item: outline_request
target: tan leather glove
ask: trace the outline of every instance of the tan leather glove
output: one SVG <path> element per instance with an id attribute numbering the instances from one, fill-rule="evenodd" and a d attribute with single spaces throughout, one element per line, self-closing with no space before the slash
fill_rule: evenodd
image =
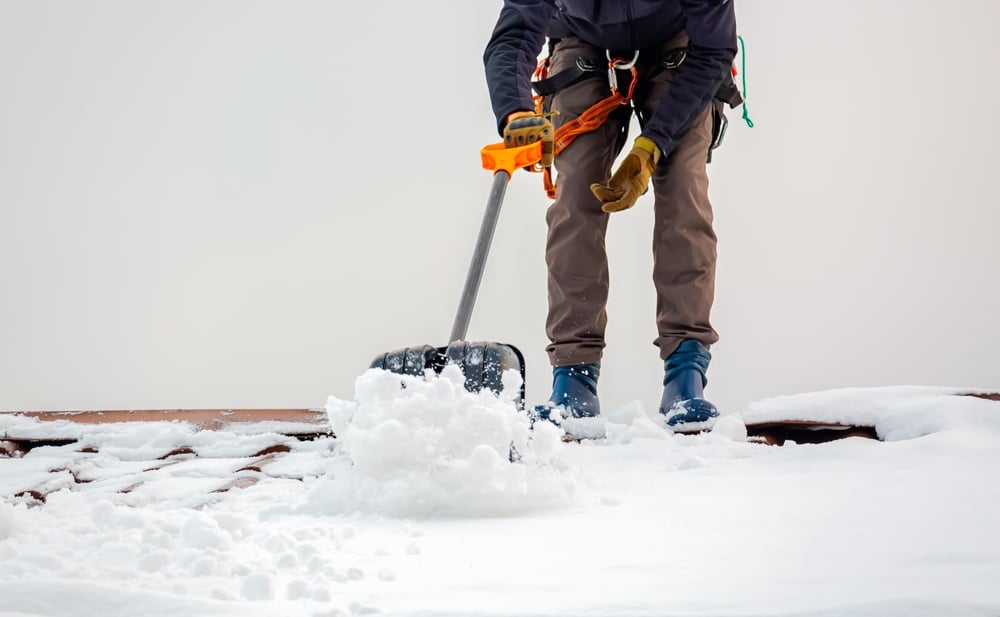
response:
<path id="1" fill-rule="evenodd" d="M 507 148 L 524 146 L 540 141 L 542 142 L 542 154 L 541 167 L 551 167 L 554 156 L 554 141 L 555 131 L 551 121 L 547 118 L 534 112 L 520 111 L 509 115 L 503 133 L 504 143 Z"/>
<path id="2" fill-rule="evenodd" d="M 590 188 L 592 192 L 602 204 L 602 212 L 611 213 L 631 208 L 648 187 L 650 179 L 661 156 L 661 150 L 651 139 L 640 136 L 635 141 L 632 149 L 611 177 L 607 184 L 593 183 Z"/>

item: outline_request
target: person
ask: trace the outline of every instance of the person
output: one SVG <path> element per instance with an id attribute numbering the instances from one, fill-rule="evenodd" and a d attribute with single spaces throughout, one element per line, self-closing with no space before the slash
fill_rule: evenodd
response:
<path id="1" fill-rule="evenodd" d="M 605 341 L 609 272 L 605 236 L 610 214 L 630 209 L 652 184 L 654 217 L 653 276 L 657 296 L 655 341 L 664 364 L 664 388 L 659 407 L 667 425 L 678 431 L 710 427 L 720 413 L 704 396 L 711 347 L 719 338 L 710 321 L 715 285 L 717 243 L 708 191 L 707 165 L 724 123 L 721 99 L 734 106 L 741 102 L 730 71 L 738 48 L 734 6 L 732 0 L 505 0 L 483 56 L 487 83 L 498 128 L 508 146 L 535 142 L 552 143 L 554 130 L 573 121 L 616 89 L 624 91 L 635 66 L 634 96 L 594 129 L 579 135 L 555 156 L 556 197 L 546 213 L 548 230 L 545 255 L 548 272 L 547 354 L 553 369 L 552 395 L 536 412 L 544 418 L 557 406 L 576 418 L 600 415 L 597 387 Z M 633 111 L 642 129 L 621 163 L 612 169 L 625 144 Z M 531 80 L 546 39 L 548 43 L 548 84 Z M 534 104 L 532 88 L 546 94 L 541 114 Z"/>

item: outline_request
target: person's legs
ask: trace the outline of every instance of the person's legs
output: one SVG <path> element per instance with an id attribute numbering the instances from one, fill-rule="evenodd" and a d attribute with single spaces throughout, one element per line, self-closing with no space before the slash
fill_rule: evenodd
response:
<path id="1" fill-rule="evenodd" d="M 711 104 L 699 116 L 695 123 L 676 149 L 657 167 L 652 180 L 655 202 L 653 245 L 654 268 L 653 279 L 657 294 L 657 344 L 662 359 L 669 357 L 685 339 L 697 340 L 707 348 L 718 340 L 718 335 L 710 323 L 710 315 L 714 298 L 716 263 L 716 235 L 713 228 L 713 214 L 708 192 L 707 158 L 712 138 Z M 657 100 L 669 86 L 669 81 L 655 81 L 651 100 Z"/>
<path id="2" fill-rule="evenodd" d="M 610 175 L 611 166 L 620 148 L 620 135 L 628 116 L 616 114 L 595 131 L 580 135 L 555 158 L 557 194 L 546 215 L 548 230 L 546 253 L 548 272 L 548 312 L 545 329 L 551 344 L 545 347 L 554 370 L 553 389 L 548 406 L 563 405 L 575 416 L 593 416 L 599 413 L 596 383 L 605 342 L 606 312 L 609 278 L 605 240 L 608 218 L 589 188 L 593 182 L 605 182 Z M 575 119 L 594 104 L 610 95 L 602 73 L 558 92 L 552 97 L 553 123 L 557 127 Z M 556 74 L 582 57 L 600 59 L 605 52 L 571 37 L 560 41 L 553 52 L 550 74 Z"/>
<path id="3" fill-rule="evenodd" d="M 714 296 L 717 251 L 712 208 L 708 195 L 707 161 L 712 137 L 712 105 L 709 103 L 669 157 L 660 163 L 652 179 L 655 202 L 653 245 L 654 266 L 653 277 L 657 295 L 657 337 L 655 342 L 665 363 L 664 392 L 659 411 L 666 414 L 671 426 L 709 421 L 718 415 L 715 406 L 703 399 L 703 387 L 707 382 L 706 373 L 711 356 L 708 349 L 719 337 L 709 320 Z M 668 90 L 676 70 L 658 67 L 645 86 L 640 107 L 647 118 Z"/>
<path id="4" fill-rule="evenodd" d="M 566 366 L 593 363 L 600 360 L 605 343 L 606 309 L 609 279 L 605 237 L 609 215 L 601 211 L 600 204 L 588 188 L 595 182 L 607 182 L 613 162 L 620 148 L 622 125 L 628 118 L 614 113 L 604 125 L 592 132 L 581 135 L 558 155 L 555 162 L 557 174 L 557 196 L 547 213 L 548 232 L 546 249 L 549 309 L 545 329 L 551 344 L 546 347 L 552 366 Z M 553 121 L 556 127 L 575 119 L 595 103 L 609 96 L 608 85 L 601 72 L 597 77 L 589 78 L 556 93 L 552 98 Z M 582 57 L 601 59 L 605 52 L 574 38 L 561 40 L 553 51 L 551 74 L 556 74 Z"/>

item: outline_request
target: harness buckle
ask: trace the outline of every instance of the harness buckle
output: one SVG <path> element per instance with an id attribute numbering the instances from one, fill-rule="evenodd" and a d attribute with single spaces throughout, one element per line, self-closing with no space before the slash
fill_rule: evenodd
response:
<path id="1" fill-rule="evenodd" d="M 687 57 L 687 48 L 675 48 L 667 51 L 663 57 L 660 64 L 664 68 L 670 70 L 677 69 L 683 64 Z"/>

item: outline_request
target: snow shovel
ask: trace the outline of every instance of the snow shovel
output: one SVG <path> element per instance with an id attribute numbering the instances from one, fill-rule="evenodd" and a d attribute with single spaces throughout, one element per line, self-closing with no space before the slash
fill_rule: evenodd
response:
<path id="1" fill-rule="evenodd" d="M 536 142 L 525 146 L 507 149 L 503 143 L 487 145 L 481 152 L 483 167 L 494 172 L 494 179 L 458 308 L 447 346 L 439 347 L 424 345 L 403 348 L 387 352 L 376 357 L 369 367 L 400 374 L 422 376 L 428 368 L 436 374 L 449 364 L 456 364 L 465 376 L 464 387 L 472 393 L 488 389 L 498 394 L 503 390 L 502 377 L 506 370 L 517 370 L 521 376 L 521 387 L 515 399 L 520 409 L 524 407 L 524 383 L 525 371 L 523 355 L 514 345 L 484 341 L 469 342 L 465 339 L 505 192 L 514 171 L 519 168 L 534 170 L 542 158 L 541 142 Z"/>

